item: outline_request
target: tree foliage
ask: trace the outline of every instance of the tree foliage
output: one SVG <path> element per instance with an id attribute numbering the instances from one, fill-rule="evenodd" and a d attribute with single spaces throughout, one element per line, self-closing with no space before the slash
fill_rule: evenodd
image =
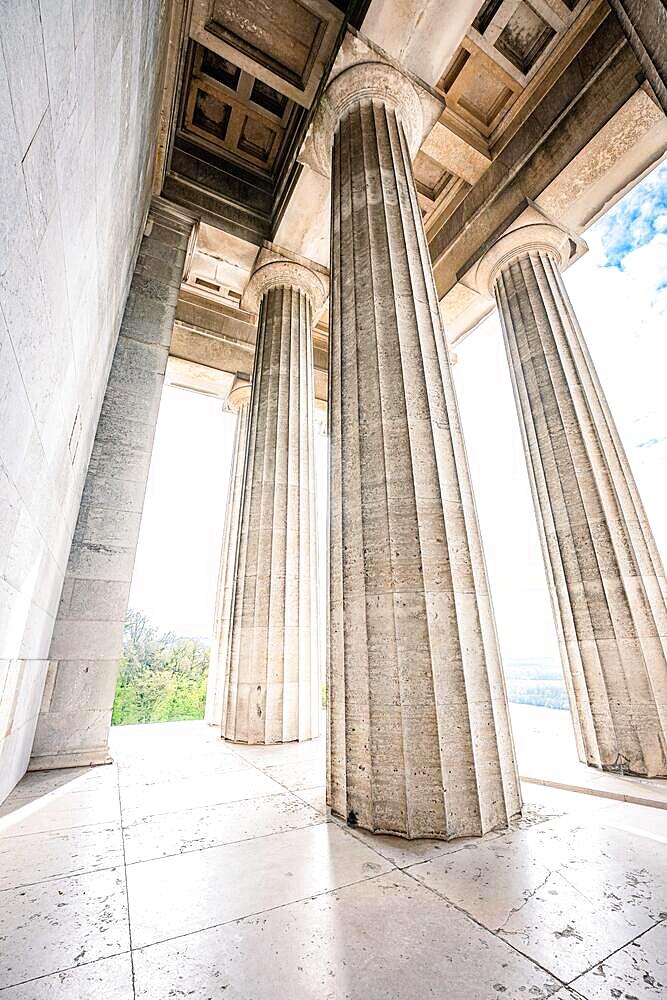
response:
<path id="1" fill-rule="evenodd" d="M 172 632 L 161 634 L 145 615 L 136 610 L 129 610 L 126 620 L 124 634 L 124 646 L 117 683 L 112 719 L 113 725 L 203 718 L 204 713 L 209 656 L 209 649 L 200 640 L 176 637 Z"/>

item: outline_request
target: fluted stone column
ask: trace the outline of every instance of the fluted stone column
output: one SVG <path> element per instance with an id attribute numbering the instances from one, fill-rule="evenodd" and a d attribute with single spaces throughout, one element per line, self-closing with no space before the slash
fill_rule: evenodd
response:
<path id="1" fill-rule="evenodd" d="M 317 625 L 315 492 L 313 438 L 313 360 L 312 333 L 313 313 L 323 304 L 327 290 L 322 276 L 303 264 L 265 248 L 261 252 L 243 299 L 244 308 L 259 313 L 239 536 L 222 724 L 223 736 L 233 741 L 258 744 L 310 739 L 318 735 L 320 693 Z"/>
<path id="2" fill-rule="evenodd" d="M 568 237 L 553 225 L 536 223 L 505 234 L 487 254 L 478 271 L 479 288 L 495 293 L 502 323 L 565 670 L 580 758 L 593 766 L 650 776 L 667 775 L 667 618 L 665 573 L 624 451 L 559 272 L 569 256 Z"/>
<path id="3" fill-rule="evenodd" d="M 419 140 L 422 116 L 419 98 L 412 84 L 393 67 L 369 62 L 344 71 L 327 87 L 315 127 L 316 152 L 322 165 L 332 155 L 330 366 L 330 557 L 328 675 L 329 727 L 327 796 L 332 812 L 365 829 L 409 837 L 460 837 L 503 827 L 521 808 L 501 665 L 481 543 L 449 361 L 411 167 L 411 154 Z"/>
<path id="4" fill-rule="evenodd" d="M 228 661 L 229 635 L 239 533 L 239 525 L 250 406 L 250 383 L 238 379 L 233 386 L 228 397 L 228 409 L 237 415 L 221 552 L 215 610 L 205 712 L 205 721 L 210 725 L 221 727 L 224 712 L 225 678 Z"/>

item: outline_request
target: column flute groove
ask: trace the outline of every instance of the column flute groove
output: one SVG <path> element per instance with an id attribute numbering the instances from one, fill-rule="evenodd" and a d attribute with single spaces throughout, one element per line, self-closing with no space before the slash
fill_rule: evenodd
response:
<path id="1" fill-rule="evenodd" d="M 353 66 L 334 79 L 325 92 L 314 130 L 315 149 L 322 167 L 332 164 L 332 285 L 330 335 L 330 520 L 328 800 L 333 812 L 366 829 L 410 837 L 475 835 L 503 826 L 521 809 L 505 693 L 482 552 L 448 358 L 409 160 L 423 112 L 414 85 L 392 67 L 371 62 Z"/>
<path id="2" fill-rule="evenodd" d="M 261 250 L 244 297 L 244 307 L 259 314 L 245 473 L 243 481 L 235 587 L 232 605 L 227 670 L 229 691 L 222 735 L 235 742 L 273 743 L 314 738 L 319 733 L 319 659 L 316 587 L 317 576 L 315 539 L 313 365 L 312 326 L 314 309 L 322 305 L 326 295 L 326 271 L 267 245 Z"/>
<path id="3" fill-rule="evenodd" d="M 560 274 L 569 257 L 569 237 L 548 222 L 523 225 L 503 235 L 477 267 L 478 289 L 495 295 L 500 314 L 522 433 L 577 739 L 581 759 L 594 766 L 649 776 L 667 775 L 667 629 L 666 584 L 664 570 L 620 439 Z"/>
<path id="4" fill-rule="evenodd" d="M 238 542 L 240 511 L 248 432 L 250 393 L 250 384 L 237 379 L 230 392 L 226 407 L 236 414 L 236 424 L 221 553 L 214 622 L 213 637 L 206 698 L 205 719 L 208 724 L 220 727 L 227 716 L 227 708 L 231 681 L 228 672 L 229 631 L 235 576 Z"/>

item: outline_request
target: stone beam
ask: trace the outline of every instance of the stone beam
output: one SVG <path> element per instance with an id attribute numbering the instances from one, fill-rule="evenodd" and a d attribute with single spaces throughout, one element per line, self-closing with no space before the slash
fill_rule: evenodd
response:
<path id="1" fill-rule="evenodd" d="M 580 232 L 663 155 L 667 142 L 666 118 L 637 82 L 637 62 L 615 19 L 607 16 L 576 59 L 568 67 L 545 98 L 439 230 L 431 234 L 430 247 L 440 302 L 450 343 L 465 335 L 492 307 L 478 294 L 466 276 L 489 244 L 523 213 L 532 200 L 566 228 Z M 582 89 L 582 79 L 589 80 Z"/>
<path id="2" fill-rule="evenodd" d="M 662 0 L 609 0 L 609 4 L 619 20 L 651 87 L 655 94 L 663 110 L 667 115 L 667 9 Z"/>

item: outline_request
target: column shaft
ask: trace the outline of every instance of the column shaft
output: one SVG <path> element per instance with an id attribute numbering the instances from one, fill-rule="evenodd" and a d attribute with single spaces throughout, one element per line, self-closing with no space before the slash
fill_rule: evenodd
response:
<path id="1" fill-rule="evenodd" d="M 272 286 L 262 295 L 253 377 L 247 452 L 242 501 L 241 522 L 232 613 L 222 734 L 230 740 L 251 743 L 273 743 L 313 738 L 319 731 L 319 669 L 317 632 L 315 490 L 314 486 L 312 308 L 308 296 L 296 286 Z"/>
<path id="2" fill-rule="evenodd" d="M 528 465 L 581 759 L 593 765 L 645 775 L 667 774 L 667 619 L 665 574 L 629 465 L 553 256 L 538 250 L 525 253 L 502 268 L 494 283 L 524 439 Z"/>
<path id="3" fill-rule="evenodd" d="M 521 809 L 507 706 L 486 572 L 451 372 L 405 136 L 397 113 L 380 100 L 363 99 L 343 111 L 334 137 L 332 193 L 330 367 L 330 577 L 328 670 L 329 730 L 328 802 L 335 813 L 367 829 L 412 837 L 477 835 L 504 825 Z"/>
<path id="4" fill-rule="evenodd" d="M 70 553 L 50 649 L 50 661 L 29 769 L 38 769 L 108 762 L 108 739 L 119 658 L 122 651 L 124 627 L 153 442 L 177 300 L 192 224 L 154 205 L 139 252 L 101 410 Z"/>
<path id="5" fill-rule="evenodd" d="M 243 398 L 236 410 L 237 416 L 221 553 L 207 691 L 205 719 L 208 724 L 221 727 L 225 711 L 226 694 L 228 687 L 225 680 L 228 661 L 229 635 L 233 598 L 244 470 L 246 453 L 250 405 L 250 387 L 235 390 L 243 393 Z"/>

